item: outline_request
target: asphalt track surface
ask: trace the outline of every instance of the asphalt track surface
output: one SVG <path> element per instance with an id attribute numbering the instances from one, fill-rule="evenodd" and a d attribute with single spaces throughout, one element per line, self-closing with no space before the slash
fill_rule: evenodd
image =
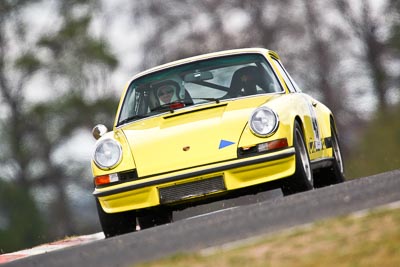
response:
<path id="1" fill-rule="evenodd" d="M 345 182 L 341 184 L 294 195 L 287 197 L 277 196 L 255 201 L 237 206 L 233 205 L 227 208 L 187 218 L 182 217 L 173 223 L 124 235 L 64 249 L 13 261 L 0 266 L 69 266 L 108 266 L 133 266 L 137 263 L 155 259 L 176 253 L 196 251 L 248 238 L 264 235 L 288 228 L 313 222 L 320 219 L 343 215 L 362 210 L 376 207 L 400 200 L 400 169 L 390 172 Z"/>

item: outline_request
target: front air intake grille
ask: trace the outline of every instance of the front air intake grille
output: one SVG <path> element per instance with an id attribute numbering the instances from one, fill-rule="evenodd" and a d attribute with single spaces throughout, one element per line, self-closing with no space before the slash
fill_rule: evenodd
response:
<path id="1" fill-rule="evenodd" d="M 210 178 L 182 184 L 161 188 L 159 188 L 160 202 L 162 204 L 170 203 L 191 198 L 205 195 L 226 190 L 226 188 L 223 177 L 219 175 L 219 177 Z"/>

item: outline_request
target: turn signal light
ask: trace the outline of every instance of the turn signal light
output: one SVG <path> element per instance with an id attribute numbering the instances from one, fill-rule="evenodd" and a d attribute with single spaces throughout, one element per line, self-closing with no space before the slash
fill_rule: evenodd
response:
<path id="1" fill-rule="evenodd" d="M 94 178 L 94 182 L 96 186 L 103 185 L 118 181 L 118 175 L 116 174 L 107 174 L 109 175 L 104 175 L 98 176 Z"/>
<path id="2" fill-rule="evenodd" d="M 254 156 L 259 154 L 260 153 L 271 152 L 275 150 L 286 148 L 288 147 L 288 142 L 286 138 L 281 138 L 283 139 L 279 139 L 267 142 L 254 145 L 247 146 L 241 147 L 238 150 L 238 156 Z"/>
<path id="3" fill-rule="evenodd" d="M 288 143 L 286 138 L 282 138 L 284 139 L 280 139 L 264 143 L 260 144 L 257 145 L 258 152 L 263 152 L 269 150 L 279 149 L 281 148 L 288 147 Z"/>

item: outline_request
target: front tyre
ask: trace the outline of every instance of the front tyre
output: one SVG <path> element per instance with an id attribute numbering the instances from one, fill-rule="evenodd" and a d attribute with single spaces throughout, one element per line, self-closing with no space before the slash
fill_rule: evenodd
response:
<path id="1" fill-rule="evenodd" d="M 289 195 L 301 192 L 310 190 L 314 188 L 313 175 L 310 164 L 309 156 L 307 150 L 304 139 L 302 129 L 296 120 L 294 127 L 293 140 L 295 151 L 296 169 L 293 176 L 286 178 L 281 187 L 283 195 Z"/>
<path id="2" fill-rule="evenodd" d="M 136 230 L 136 215 L 135 211 L 130 211 L 115 213 L 108 213 L 104 212 L 97 198 L 96 200 L 96 204 L 100 223 L 103 231 L 106 238 L 127 233 L 132 232 Z"/>

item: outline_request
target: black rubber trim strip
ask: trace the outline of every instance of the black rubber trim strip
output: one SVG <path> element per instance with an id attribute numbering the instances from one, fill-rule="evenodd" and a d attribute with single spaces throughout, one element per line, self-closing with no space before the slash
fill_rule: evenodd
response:
<path id="1" fill-rule="evenodd" d="M 333 165 L 335 158 L 333 157 L 328 157 L 330 158 L 326 158 L 314 160 L 310 162 L 311 166 L 312 171 L 313 170 L 321 168 L 331 167 Z"/>
<path id="2" fill-rule="evenodd" d="M 246 161 L 237 163 L 234 163 L 218 167 L 208 169 L 174 176 L 160 179 L 152 181 L 145 182 L 138 184 L 127 186 L 122 188 L 112 189 L 105 192 L 97 192 L 99 193 L 94 192 L 93 195 L 96 197 L 102 197 L 133 190 L 142 188 L 150 186 L 159 185 L 165 183 L 178 181 L 189 178 L 212 173 L 241 167 L 249 165 L 261 163 L 266 161 L 266 160 L 270 161 L 282 159 L 291 156 L 296 153 L 291 149 L 285 152 L 278 155 L 271 156 L 269 155 L 265 157 L 260 158 Z"/>

